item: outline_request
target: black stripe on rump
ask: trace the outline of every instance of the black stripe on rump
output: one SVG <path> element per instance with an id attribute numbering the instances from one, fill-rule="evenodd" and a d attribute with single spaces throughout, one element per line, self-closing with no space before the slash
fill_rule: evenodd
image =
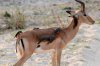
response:
<path id="1" fill-rule="evenodd" d="M 23 40 L 21 39 L 22 46 L 25 51 L 25 48 Z"/>
<path id="2" fill-rule="evenodd" d="M 23 40 L 21 39 L 22 46 L 25 51 L 25 48 Z M 20 44 L 16 42 L 16 54 L 17 52 L 17 45 Z"/>
<path id="3" fill-rule="evenodd" d="M 16 54 L 17 52 L 17 41 L 16 43 Z"/>

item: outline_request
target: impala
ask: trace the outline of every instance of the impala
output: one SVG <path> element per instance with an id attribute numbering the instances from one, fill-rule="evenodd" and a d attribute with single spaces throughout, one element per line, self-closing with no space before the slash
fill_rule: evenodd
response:
<path id="1" fill-rule="evenodd" d="M 37 29 L 24 32 L 21 32 L 17 33 L 16 38 L 16 46 L 17 54 L 18 52 L 21 58 L 19 60 L 14 66 L 23 66 L 24 63 L 30 58 L 33 53 L 46 52 L 52 51 L 53 55 L 52 60 L 52 66 L 60 66 L 61 56 L 62 51 L 65 46 L 67 46 L 68 42 L 69 42 L 74 38 L 78 31 L 81 24 L 85 23 L 91 25 L 95 23 L 93 19 L 85 13 L 85 6 L 84 2 L 83 2 L 79 0 L 74 0 L 77 2 L 81 4 L 81 6 L 80 10 L 72 11 L 71 10 L 67 11 L 65 11 L 71 15 L 70 18 L 72 18 L 71 23 L 68 27 L 62 28 L 61 27 L 61 31 L 57 34 L 56 33 L 56 37 L 51 43 L 47 44 L 48 42 L 49 41 L 44 41 L 39 44 L 41 46 L 37 47 L 38 45 L 39 38 L 38 40 L 38 38 L 44 35 L 49 35 L 53 33 L 56 28 L 41 29 Z M 23 43 L 22 41 L 23 39 Z"/>

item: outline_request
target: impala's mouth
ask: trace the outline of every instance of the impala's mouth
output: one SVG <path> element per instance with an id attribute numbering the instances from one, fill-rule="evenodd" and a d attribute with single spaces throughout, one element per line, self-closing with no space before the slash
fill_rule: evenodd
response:
<path id="1" fill-rule="evenodd" d="M 91 23 L 94 24 L 94 23 L 95 22 Z"/>
<path id="2" fill-rule="evenodd" d="M 96 22 L 94 21 L 90 22 L 93 24 Z"/>
<path id="3" fill-rule="evenodd" d="M 90 25 L 92 25 L 96 22 L 94 20 L 93 22 L 89 22 Z"/>

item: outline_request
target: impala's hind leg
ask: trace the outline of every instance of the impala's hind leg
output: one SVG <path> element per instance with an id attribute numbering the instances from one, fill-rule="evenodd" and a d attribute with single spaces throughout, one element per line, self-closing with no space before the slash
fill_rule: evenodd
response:
<path id="1" fill-rule="evenodd" d="M 34 51 L 37 46 L 38 45 L 30 41 L 29 40 L 27 44 L 24 40 L 25 50 L 23 50 L 23 54 L 19 61 L 13 66 L 23 66 L 24 63 L 30 58 Z"/>
<path id="2" fill-rule="evenodd" d="M 30 58 L 32 54 L 24 54 L 21 58 L 14 66 L 23 66 L 23 64 L 28 60 L 26 59 Z"/>

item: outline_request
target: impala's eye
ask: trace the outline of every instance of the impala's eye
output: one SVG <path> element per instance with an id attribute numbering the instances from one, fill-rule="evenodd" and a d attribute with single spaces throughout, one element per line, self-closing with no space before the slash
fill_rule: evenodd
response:
<path id="1" fill-rule="evenodd" d="M 85 13 L 84 16 L 87 16 Z"/>

